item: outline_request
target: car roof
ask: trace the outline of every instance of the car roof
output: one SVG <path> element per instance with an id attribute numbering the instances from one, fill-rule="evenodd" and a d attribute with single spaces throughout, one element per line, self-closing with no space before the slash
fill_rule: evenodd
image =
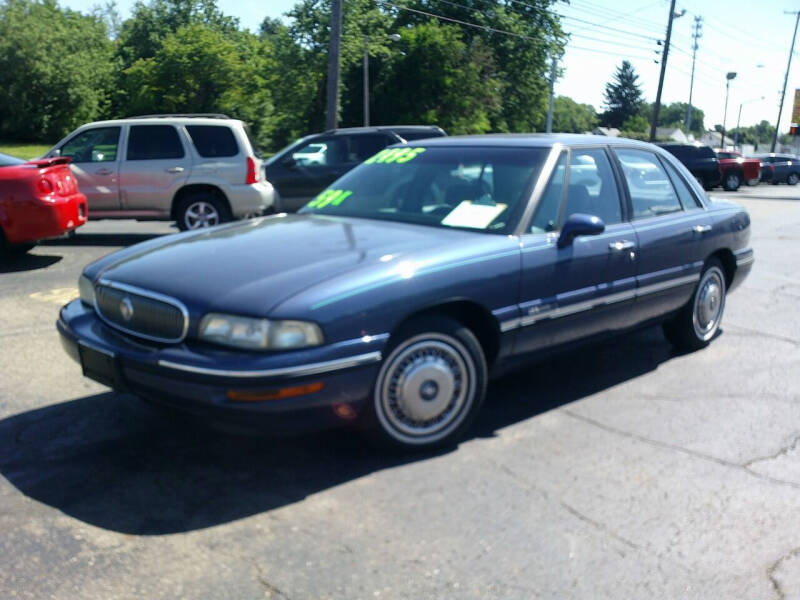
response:
<path id="1" fill-rule="evenodd" d="M 383 125 L 379 126 L 353 127 L 331 129 L 314 135 L 332 135 L 355 134 L 363 134 L 389 131 L 390 132 L 412 131 L 445 133 L 440 127 L 433 125 Z"/>
<path id="2" fill-rule="evenodd" d="M 224 115 L 216 116 L 209 115 L 195 116 L 152 115 L 151 115 L 146 116 L 125 118 L 91 122 L 83 125 L 80 127 L 97 126 L 116 126 L 124 124 L 147 125 L 156 124 L 207 125 L 225 125 L 233 123 L 241 123 L 240 120 L 225 117 Z"/>
<path id="3" fill-rule="evenodd" d="M 631 139 L 596 135 L 559 133 L 551 134 L 527 133 L 529 134 L 496 134 L 474 135 L 440 137 L 414 141 L 407 144 L 411 146 L 418 146 L 423 145 L 428 147 L 439 146 L 445 147 L 460 146 L 524 147 L 550 147 L 557 144 L 568 146 L 595 146 L 612 145 L 639 146 L 643 148 L 653 148 L 649 143 Z"/>

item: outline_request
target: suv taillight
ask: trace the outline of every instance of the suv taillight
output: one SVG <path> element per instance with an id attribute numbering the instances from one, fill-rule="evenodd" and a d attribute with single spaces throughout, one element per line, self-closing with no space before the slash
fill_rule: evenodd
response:
<path id="1" fill-rule="evenodd" d="M 246 161 L 247 167 L 246 184 L 254 184 L 258 182 L 258 171 L 255 160 L 251 157 L 247 157 Z"/>

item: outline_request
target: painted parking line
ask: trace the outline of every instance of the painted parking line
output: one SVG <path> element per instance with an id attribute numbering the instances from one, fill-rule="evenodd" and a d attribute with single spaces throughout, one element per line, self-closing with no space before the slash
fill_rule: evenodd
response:
<path id="1" fill-rule="evenodd" d="M 55 288 L 47 291 L 31 293 L 29 297 L 35 300 L 62 305 L 78 297 L 79 293 L 77 287 L 68 287 L 64 288 Z"/>

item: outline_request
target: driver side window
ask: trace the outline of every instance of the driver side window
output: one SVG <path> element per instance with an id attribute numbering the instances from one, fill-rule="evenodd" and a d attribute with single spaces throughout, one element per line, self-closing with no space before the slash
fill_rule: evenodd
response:
<path id="1" fill-rule="evenodd" d="M 117 157 L 117 150 L 120 133 L 120 127 L 106 127 L 89 129 L 78 134 L 65 143 L 60 150 L 61 156 L 71 157 L 74 163 L 114 162 Z"/>

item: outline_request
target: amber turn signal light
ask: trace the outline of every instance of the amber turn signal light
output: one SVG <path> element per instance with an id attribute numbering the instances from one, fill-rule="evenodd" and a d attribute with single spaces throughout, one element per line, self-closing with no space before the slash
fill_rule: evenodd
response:
<path id="1" fill-rule="evenodd" d="M 283 399 L 305 395 L 317 392 L 323 389 L 324 385 L 322 382 L 317 382 L 298 386 L 287 387 L 273 390 L 253 391 L 247 390 L 243 391 L 239 390 L 232 390 L 227 392 L 226 396 L 229 400 L 237 402 L 258 402 Z"/>

